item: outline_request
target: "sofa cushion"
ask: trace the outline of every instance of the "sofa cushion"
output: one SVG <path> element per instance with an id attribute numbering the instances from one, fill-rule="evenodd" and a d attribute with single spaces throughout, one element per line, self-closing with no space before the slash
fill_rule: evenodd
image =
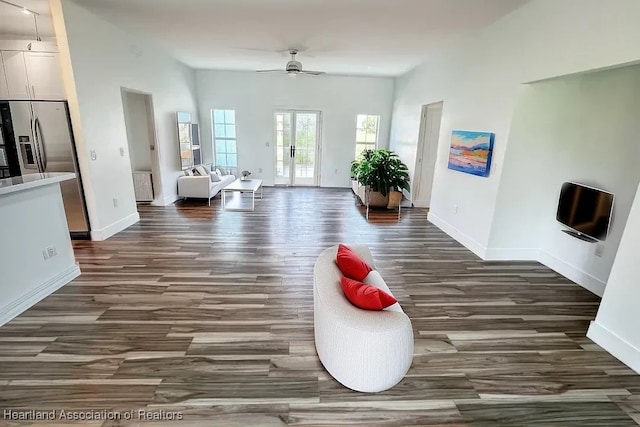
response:
<path id="1" fill-rule="evenodd" d="M 195 167 L 195 171 L 197 175 L 202 176 L 209 176 L 209 173 L 204 166 L 200 165 Z"/>
<path id="2" fill-rule="evenodd" d="M 353 280 L 362 281 L 373 269 L 359 256 L 348 247 L 342 244 L 340 244 L 337 251 L 336 262 L 343 275 Z"/>
<path id="3" fill-rule="evenodd" d="M 212 182 L 220 182 L 221 180 L 221 178 L 214 172 L 210 172 L 210 175 L 209 173 Z"/>
<path id="4" fill-rule="evenodd" d="M 382 290 L 358 281 L 350 279 L 346 277 L 342 277 L 341 282 L 341 286 L 345 295 L 350 302 L 357 307 L 367 310 L 375 310 L 379 311 L 387 307 L 396 303 L 397 301 L 394 297 Z"/>
<path id="5" fill-rule="evenodd" d="M 378 271 L 374 269 L 368 274 L 362 282 L 366 284 L 377 288 L 391 295 L 392 293 L 381 275 Z M 403 312 L 403 311 L 399 303 L 396 303 L 389 306 L 384 309 L 386 311 L 390 311 Z"/>
<path id="6" fill-rule="evenodd" d="M 194 175 L 192 170 L 191 169 L 187 169 L 183 171 L 185 177 L 186 176 L 192 176 Z"/>

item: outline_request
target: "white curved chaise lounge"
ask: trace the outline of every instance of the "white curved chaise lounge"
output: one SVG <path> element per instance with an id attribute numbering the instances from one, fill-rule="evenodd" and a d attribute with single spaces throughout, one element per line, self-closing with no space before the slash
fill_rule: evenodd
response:
<path id="1" fill-rule="evenodd" d="M 349 302 L 342 291 L 340 283 L 342 275 L 335 261 L 338 247 L 334 246 L 323 251 L 316 262 L 314 270 L 314 313 L 315 343 L 318 355 L 325 368 L 338 382 L 351 389 L 362 392 L 378 392 L 386 390 L 394 386 L 404 377 L 412 363 L 414 343 L 412 326 L 410 320 L 397 302 L 382 311 L 370 311 L 357 308 Z M 386 284 L 376 269 L 369 249 L 364 245 L 348 245 L 351 249 L 366 261 L 374 270 L 365 278 L 364 283 L 377 287 L 391 294 Z"/>

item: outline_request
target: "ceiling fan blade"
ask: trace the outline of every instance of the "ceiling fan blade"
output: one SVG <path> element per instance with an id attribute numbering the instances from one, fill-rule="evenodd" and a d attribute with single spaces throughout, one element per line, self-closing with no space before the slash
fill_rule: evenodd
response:
<path id="1" fill-rule="evenodd" d="M 269 70 L 258 70 L 255 72 L 260 73 L 283 73 L 287 72 L 281 69 L 271 69 Z"/>
<path id="2" fill-rule="evenodd" d="M 316 71 L 302 70 L 301 73 L 311 75 L 320 75 L 327 74 L 324 72 Z"/>

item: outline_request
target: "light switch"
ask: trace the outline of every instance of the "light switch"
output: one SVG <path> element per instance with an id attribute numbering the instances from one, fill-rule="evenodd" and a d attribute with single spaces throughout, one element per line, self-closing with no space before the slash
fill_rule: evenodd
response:
<path id="1" fill-rule="evenodd" d="M 97 155 L 95 150 L 90 150 L 90 154 L 91 160 L 95 161 L 96 159 L 97 161 Z"/>
<path id="2" fill-rule="evenodd" d="M 120 154 L 123 158 L 125 155 L 125 151 L 123 147 L 121 147 L 119 148 Z"/>

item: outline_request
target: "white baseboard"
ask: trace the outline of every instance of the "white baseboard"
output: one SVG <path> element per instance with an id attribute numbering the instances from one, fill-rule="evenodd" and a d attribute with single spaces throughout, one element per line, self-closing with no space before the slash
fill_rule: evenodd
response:
<path id="1" fill-rule="evenodd" d="M 607 283 L 601 280 L 577 267 L 557 258 L 542 250 L 539 250 L 538 261 L 560 274 L 564 276 L 602 298 L 606 284 Z"/>
<path id="2" fill-rule="evenodd" d="M 456 240 L 479 257 L 485 259 L 486 246 L 485 247 L 461 231 L 429 211 L 427 219 L 447 234 Z"/>
<path id="3" fill-rule="evenodd" d="M 429 208 L 429 201 L 425 200 L 412 200 L 413 206 L 420 208 Z"/>
<path id="4" fill-rule="evenodd" d="M 538 261 L 539 254 L 539 250 L 531 248 L 486 248 L 484 260 L 490 260 L 521 261 Z"/>
<path id="5" fill-rule="evenodd" d="M 461 231 L 432 213 L 428 212 L 428 220 L 482 259 L 487 260 L 538 261 L 593 293 L 601 297 L 603 296 L 606 283 L 581 269 L 557 258 L 542 250 L 531 248 L 488 248 L 482 245 Z"/>
<path id="6" fill-rule="evenodd" d="M 172 194 L 174 195 L 165 196 L 163 201 L 164 205 L 162 206 L 168 206 L 174 203 L 181 198 L 176 194 Z"/>
<path id="7" fill-rule="evenodd" d="M 592 320 L 586 336 L 612 355 L 639 374 L 640 374 L 640 350 L 597 322 Z"/>
<path id="8" fill-rule="evenodd" d="M 168 206 L 174 203 L 178 200 L 182 198 L 177 195 L 178 194 L 174 194 L 167 196 L 163 196 L 161 195 L 155 198 L 150 204 L 153 206 Z"/>
<path id="9" fill-rule="evenodd" d="M 74 264 L 56 276 L 15 300 L 10 302 L 0 309 L 0 327 L 8 322 L 69 282 L 81 274 L 79 267 Z"/>
<path id="10" fill-rule="evenodd" d="M 140 213 L 136 212 L 108 226 L 101 229 L 95 229 L 91 231 L 91 239 L 95 241 L 103 241 L 136 223 L 140 220 L 139 214 Z"/>

